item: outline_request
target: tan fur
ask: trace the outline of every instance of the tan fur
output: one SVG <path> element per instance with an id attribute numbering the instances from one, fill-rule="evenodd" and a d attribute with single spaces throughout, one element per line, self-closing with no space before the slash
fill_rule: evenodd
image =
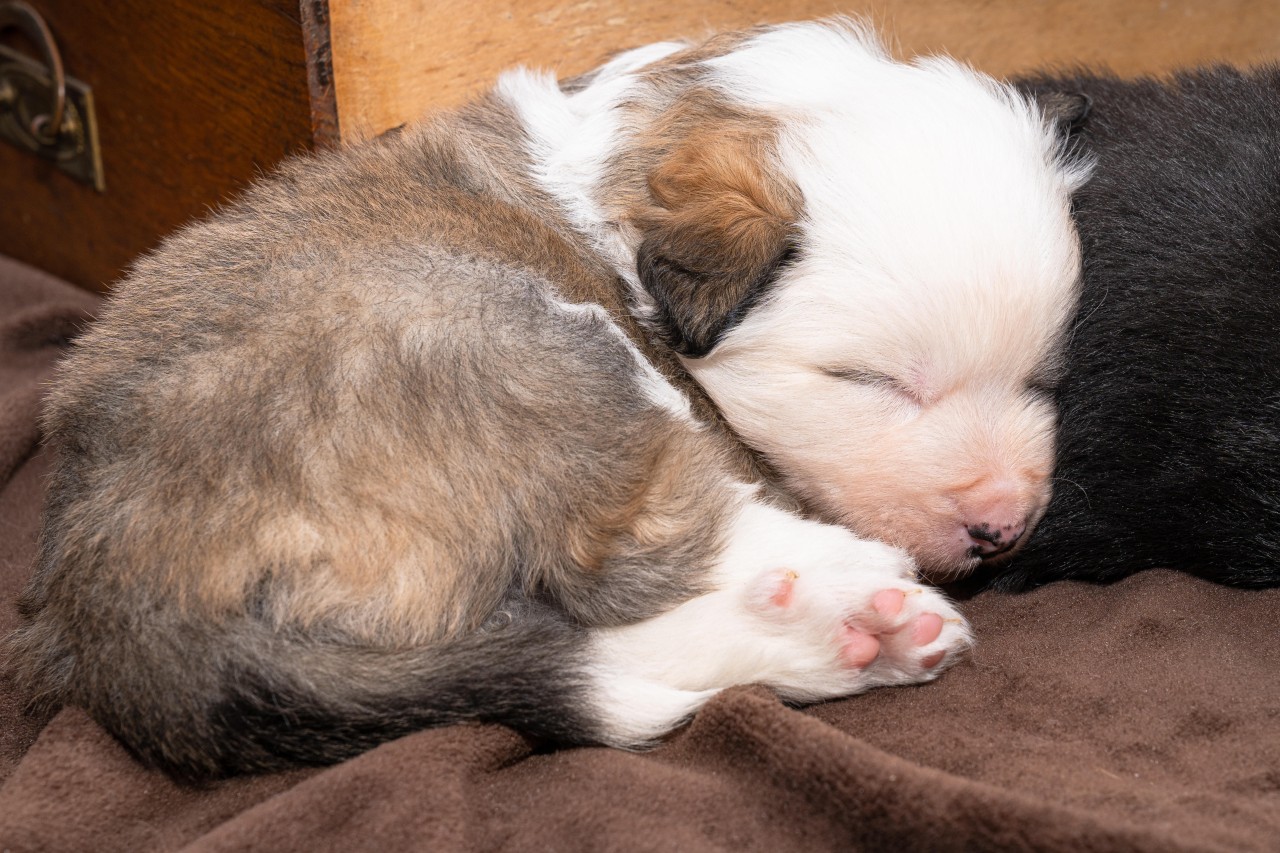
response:
<path id="1" fill-rule="evenodd" d="M 792 234 L 800 209 L 798 191 L 780 178 L 770 167 L 777 127 L 762 118 L 732 114 L 709 97 L 701 104 L 695 99 L 685 99 L 655 126 L 654 140 L 641 143 L 671 151 L 649 177 L 648 184 L 653 202 L 633 211 L 631 218 L 641 230 L 663 243 L 677 242 L 716 253 L 703 262 L 726 271 L 726 276 L 751 280 L 753 271 L 771 261 Z"/>

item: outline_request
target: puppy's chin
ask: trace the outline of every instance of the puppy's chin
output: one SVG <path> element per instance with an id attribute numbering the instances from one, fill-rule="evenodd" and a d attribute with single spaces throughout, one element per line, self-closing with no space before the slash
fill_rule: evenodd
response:
<path id="1" fill-rule="evenodd" d="M 972 551 L 967 549 L 956 549 L 949 540 L 945 542 L 935 540 L 922 543 L 900 543 L 912 556 L 916 562 L 920 578 L 933 584 L 944 584 L 959 580 L 971 574 L 986 562 Z"/>
<path id="2" fill-rule="evenodd" d="M 933 562 L 927 563 L 917 560 L 918 571 L 920 579 L 935 585 L 942 585 L 963 579 L 975 571 L 984 562 L 978 557 L 966 557 L 959 561 L 941 562 Z"/>
<path id="3" fill-rule="evenodd" d="M 997 569 L 1008 562 L 1022 547 L 1023 539 L 1015 548 L 986 558 L 968 555 L 928 562 L 917 559 L 919 576 L 931 584 L 942 585 L 962 580 L 980 569 Z"/>

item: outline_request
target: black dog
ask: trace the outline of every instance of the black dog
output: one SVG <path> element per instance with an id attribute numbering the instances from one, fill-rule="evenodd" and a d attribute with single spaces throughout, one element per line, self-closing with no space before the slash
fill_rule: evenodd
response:
<path id="1" fill-rule="evenodd" d="M 1250 72 L 1221 68 L 1180 74 L 1168 81 L 1126 81 L 1095 75 L 1030 79 L 1020 85 L 1044 98 L 1061 92 L 1084 93 L 1093 107 L 1076 132 L 1079 145 L 1098 162 L 1094 176 L 1074 199 L 1085 260 L 1084 290 L 1064 380 L 1058 390 L 1061 420 L 1055 495 L 1032 541 L 990 584 L 1013 591 L 1065 578 L 1107 581 L 1153 566 L 1177 569 L 1230 585 L 1257 587 L 1280 585 L 1280 67 Z"/>

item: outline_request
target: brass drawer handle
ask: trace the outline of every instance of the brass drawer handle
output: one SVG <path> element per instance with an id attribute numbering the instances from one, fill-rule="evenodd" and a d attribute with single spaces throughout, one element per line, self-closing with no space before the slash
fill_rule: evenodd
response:
<path id="1" fill-rule="evenodd" d="M 62 129 L 66 103 L 66 79 L 60 55 L 51 32 L 42 17 L 27 3 L 22 0 L 8 0 L 0 3 L 0 29 L 19 28 L 34 43 L 39 45 L 43 54 L 45 65 L 53 81 L 53 104 L 49 113 L 41 113 L 33 117 L 28 129 L 40 143 L 51 146 L 55 144 Z M 0 102 L 4 102 L 6 93 L 12 98 L 17 97 L 12 85 L 5 81 L 0 81 Z"/>
<path id="2" fill-rule="evenodd" d="M 0 138 L 55 164 L 62 171 L 94 187 L 100 192 L 105 190 L 92 91 L 88 85 L 66 75 L 61 56 L 50 29 L 39 13 L 24 0 L 0 0 L 0 30 L 17 29 L 39 48 L 43 62 L 0 46 Z"/>

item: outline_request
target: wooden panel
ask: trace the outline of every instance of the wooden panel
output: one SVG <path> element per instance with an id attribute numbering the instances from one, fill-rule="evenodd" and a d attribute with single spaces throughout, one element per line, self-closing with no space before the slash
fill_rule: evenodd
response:
<path id="1" fill-rule="evenodd" d="M 910 0 L 870 2 L 819 0 L 674 0 L 657 4 L 646 0 L 482 0 L 458 4 L 411 0 L 329 0 L 335 86 L 344 142 L 368 136 L 410 120 L 432 107 L 451 104 L 491 84 L 499 71 L 520 62 L 569 74 L 589 69 L 606 53 L 653 41 L 757 23 L 817 17 L 838 12 L 865 14 L 891 31 L 902 55 L 944 50 L 966 58 L 994 74 L 1082 63 L 1105 65 L 1121 73 L 1154 72 L 1181 65 L 1224 59 L 1247 64 L 1280 57 L 1280 3 L 1272 0 Z"/>
<path id="2" fill-rule="evenodd" d="M 242 0 L 236 4 L 167 0 L 33 0 L 58 38 L 67 72 L 94 87 L 102 144 L 107 193 L 101 195 L 9 145 L 0 145 L 0 251 L 87 287 L 102 289 L 139 253 L 153 246 L 159 237 L 228 195 L 289 153 L 309 147 L 312 129 L 298 0 Z M 5 41 L 16 47 L 22 43 L 11 37 Z"/>

